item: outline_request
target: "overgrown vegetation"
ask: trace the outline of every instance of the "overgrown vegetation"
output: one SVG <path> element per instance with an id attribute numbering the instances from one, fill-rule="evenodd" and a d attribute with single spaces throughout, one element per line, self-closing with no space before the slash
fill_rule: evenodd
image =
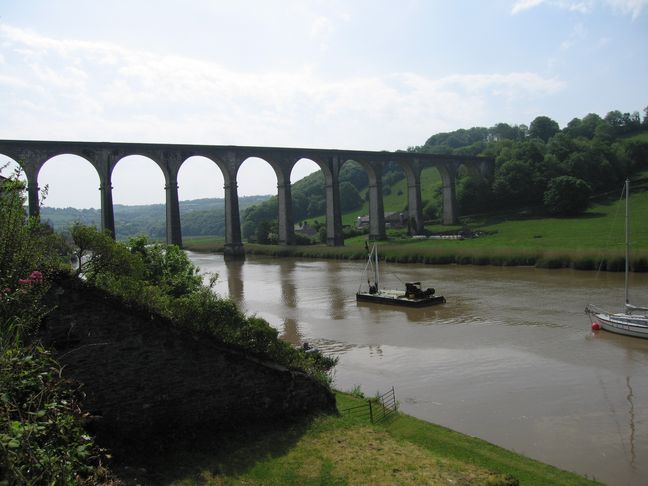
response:
<path id="1" fill-rule="evenodd" d="M 57 235 L 34 219 L 27 217 L 24 210 L 24 185 L 15 177 L 0 181 L 0 300 L 0 484 L 105 484 L 114 480 L 103 465 L 107 456 L 84 431 L 83 424 L 88 417 L 82 410 L 82 398 L 77 385 L 63 378 L 61 368 L 48 351 L 35 341 L 35 331 L 48 310 L 46 295 L 57 273 L 71 271 L 89 285 L 102 289 L 128 303 L 162 315 L 193 332 L 208 334 L 230 346 L 264 359 L 306 372 L 327 385 L 331 384 L 328 372 L 336 361 L 316 353 L 308 354 L 280 340 L 277 332 L 264 320 L 255 316 L 245 316 L 232 301 L 218 297 L 211 290 L 215 276 L 204 286 L 202 277 L 183 251 L 175 246 L 149 242 L 145 237 L 132 238 L 127 244 L 118 242 L 93 227 L 76 224 L 70 229 L 71 246 L 67 247 Z M 67 262 L 71 254 L 77 259 L 73 270 Z"/>
<path id="2" fill-rule="evenodd" d="M 233 301 L 219 297 L 211 291 L 216 276 L 212 276 L 208 283 L 204 286 L 197 269 L 182 250 L 172 245 L 150 242 L 144 237 L 133 238 L 126 243 L 115 242 L 107 235 L 91 227 L 76 225 L 71 230 L 73 245 L 76 254 L 81 257 L 80 271 L 89 282 L 130 303 L 151 309 L 172 320 L 179 326 L 190 329 L 195 332 L 209 334 L 228 345 L 289 367 L 302 370 L 326 384 L 330 384 L 330 378 L 327 372 L 334 366 L 335 360 L 316 353 L 308 354 L 279 339 L 277 330 L 260 317 L 244 315 Z M 89 252 L 92 256 L 84 259 Z"/>
<path id="3" fill-rule="evenodd" d="M 48 309 L 42 298 L 48 290 L 52 274 L 60 268 L 61 262 L 57 249 L 61 247 L 59 238 L 35 220 L 27 218 L 23 209 L 24 199 L 24 186 L 15 176 L 0 182 L 0 324 L 0 483 L 13 484 L 105 484 L 111 481 L 110 475 L 102 466 L 105 454 L 84 431 L 82 425 L 85 416 L 80 407 L 80 396 L 77 386 L 62 378 L 60 367 L 46 350 L 31 341 L 31 337 Z"/>

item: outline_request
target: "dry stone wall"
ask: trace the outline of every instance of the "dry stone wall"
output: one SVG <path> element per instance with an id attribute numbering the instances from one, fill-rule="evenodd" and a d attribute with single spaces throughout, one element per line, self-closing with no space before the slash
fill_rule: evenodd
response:
<path id="1" fill-rule="evenodd" d="M 304 373 L 263 361 L 223 346 L 211 337 L 198 335 L 176 327 L 166 320 L 141 309 L 129 309 L 116 299 L 72 280 L 62 282 L 53 292 L 55 308 L 41 328 L 40 337 L 44 344 L 54 349 L 56 357 L 64 367 L 64 375 L 80 382 L 86 395 L 85 408 L 99 419 L 92 422 L 96 434 L 122 439 L 133 439 L 153 433 L 167 433 L 197 427 L 232 427 L 247 422 L 292 419 L 317 411 L 333 412 L 335 408 L 334 396 L 327 388 Z"/>

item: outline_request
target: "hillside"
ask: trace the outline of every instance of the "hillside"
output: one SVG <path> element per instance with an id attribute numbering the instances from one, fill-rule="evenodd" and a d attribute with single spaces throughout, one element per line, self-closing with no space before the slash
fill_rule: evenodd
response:
<path id="1" fill-rule="evenodd" d="M 164 239 L 166 235 L 166 212 L 164 204 L 152 204 L 150 205 L 114 205 L 114 211 L 116 231 L 118 239 L 126 239 L 133 236 L 144 235 L 153 239 Z M 182 235 L 189 236 L 213 235 L 220 236 L 224 235 L 224 199 L 218 198 L 204 198 L 202 199 L 180 201 Z M 98 227 L 100 223 L 100 209 L 91 209 L 60 208 L 42 207 L 41 212 L 42 220 L 52 225 L 55 230 L 61 232 L 65 231 L 73 224 L 77 222 Z M 241 209 L 260 203 L 271 197 L 267 196 L 248 196 L 239 198 L 239 204 Z"/>
<path id="2" fill-rule="evenodd" d="M 433 135 L 423 145 L 408 148 L 409 152 L 440 154 L 489 156 L 495 159 L 495 172 L 489 180 L 480 179 L 461 171 L 457 174 L 456 191 L 460 215 L 467 216 L 486 212 L 512 214 L 527 208 L 537 217 L 561 217 L 582 215 L 596 196 L 610 191 L 628 177 L 632 178 L 648 167 L 648 111 L 642 122 L 638 111 L 630 114 L 612 110 L 604 117 L 590 113 L 581 119 L 573 118 L 562 130 L 556 122 L 545 116 L 538 116 L 528 126 L 499 123 L 491 128 L 477 127 Z M 368 214 L 367 177 L 359 163 L 347 162 L 340 172 L 340 191 L 344 225 L 353 226 L 358 216 Z M 325 222 L 324 180 L 320 171 L 294 184 L 293 191 L 294 221 L 300 222 L 305 220 L 317 228 Z M 251 207 L 242 213 L 242 236 L 250 242 L 273 243 L 269 235 L 276 232 L 276 196 L 263 203 Z M 404 212 L 407 207 L 406 181 L 402 169 L 395 163 L 385 167 L 383 178 L 383 199 L 385 212 Z M 423 170 L 421 185 L 423 216 L 429 227 L 437 222 L 441 213 L 440 176 L 435 168 Z M 263 224 L 266 235 L 259 234 L 259 227 Z"/>

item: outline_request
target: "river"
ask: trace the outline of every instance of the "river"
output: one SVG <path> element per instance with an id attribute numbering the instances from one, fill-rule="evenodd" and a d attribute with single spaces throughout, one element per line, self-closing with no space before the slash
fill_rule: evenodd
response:
<path id="1" fill-rule="evenodd" d="M 288 342 L 298 344 L 305 341 L 340 359 L 334 374 L 334 387 L 346 391 L 358 386 L 368 395 L 394 387 L 403 412 L 488 441 L 539 460 L 614 485 L 648 484 L 648 340 L 592 331 L 583 309 L 588 302 L 618 310 L 623 303 L 623 274 L 513 267 L 385 265 L 384 287 L 401 288 L 401 281 L 421 281 L 446 297 L 447 304 L 424 309 L 407 309 L 355 302 L 355 295 L 361 280 L 365 262 L 249 257 L 244 261 L 225 261 L 221 255 L 189 253 L 191 259 L 202 271 L 219 273 L 215 291 L 236 301 L 246 313 L 254 313 L 268 320 Z M 632 293 L 648 302 L 648 274 L 632 274 Z"/>

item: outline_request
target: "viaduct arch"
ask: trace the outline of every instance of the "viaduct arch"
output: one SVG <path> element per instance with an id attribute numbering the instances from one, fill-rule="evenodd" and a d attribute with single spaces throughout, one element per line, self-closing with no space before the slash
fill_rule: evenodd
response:
<path id="1" fill-rule="evenodd" d="M 399 163 L 407 178 L 408 216 L 417 233 L 423 231 L 421 191 L 421 171 L 426 167 L 435 166 L 441 175 L 443 186 L 443 224 L 455 223 L 458 217 L 455 186 L 459 166 L 466 166 L 470 172 L 489 178 L 494 170 L 494 159 L 485 157 L 423 154 L 404 152 L 366 151 L 327 149 L 200 145 L 59 141 L 0 140 L 0 153 L 14 159 L 23 169 L 27 178 L 29 210 L 31 215 L 38 215 L 39 205 L 38 174 L 45 162 L 58 155 L 69 154 L 78 155 L 91 163 L 99 174 L 101 201 L 101 228 L 115 234 L 111 176 L 117 162 L 128 155 L 141 155 L 153 160 L 160 168 L 164 176 L 166 197 L 166 242 L 182 246 L 178 190 L 178 174 L 181 166 L 190 157 L 201 156 L 213 161 L 221 170 L 224 181 L 225 217 L 225 253 L 233 256 L 243 254 L 238 199 L 237 173 L 243 162 L 252 157 L 263 159 L 271 166 L 277 177 L 278 217 L 279 242 L 289 246 L 295 242 L 290 177 L 293 167 L 300 159 L 308 159 L 316 163 L 322 170 L 325 180 L 327 244 L 333 246 L 343 246 L 339 175 L 344 162 L 351 161 L 359 163 L 367 172 L 369 184 L 370 239 L 385 239 L 385 227 L 382 192 L 382 174 L 385 165 L 390 162 Z"/>

